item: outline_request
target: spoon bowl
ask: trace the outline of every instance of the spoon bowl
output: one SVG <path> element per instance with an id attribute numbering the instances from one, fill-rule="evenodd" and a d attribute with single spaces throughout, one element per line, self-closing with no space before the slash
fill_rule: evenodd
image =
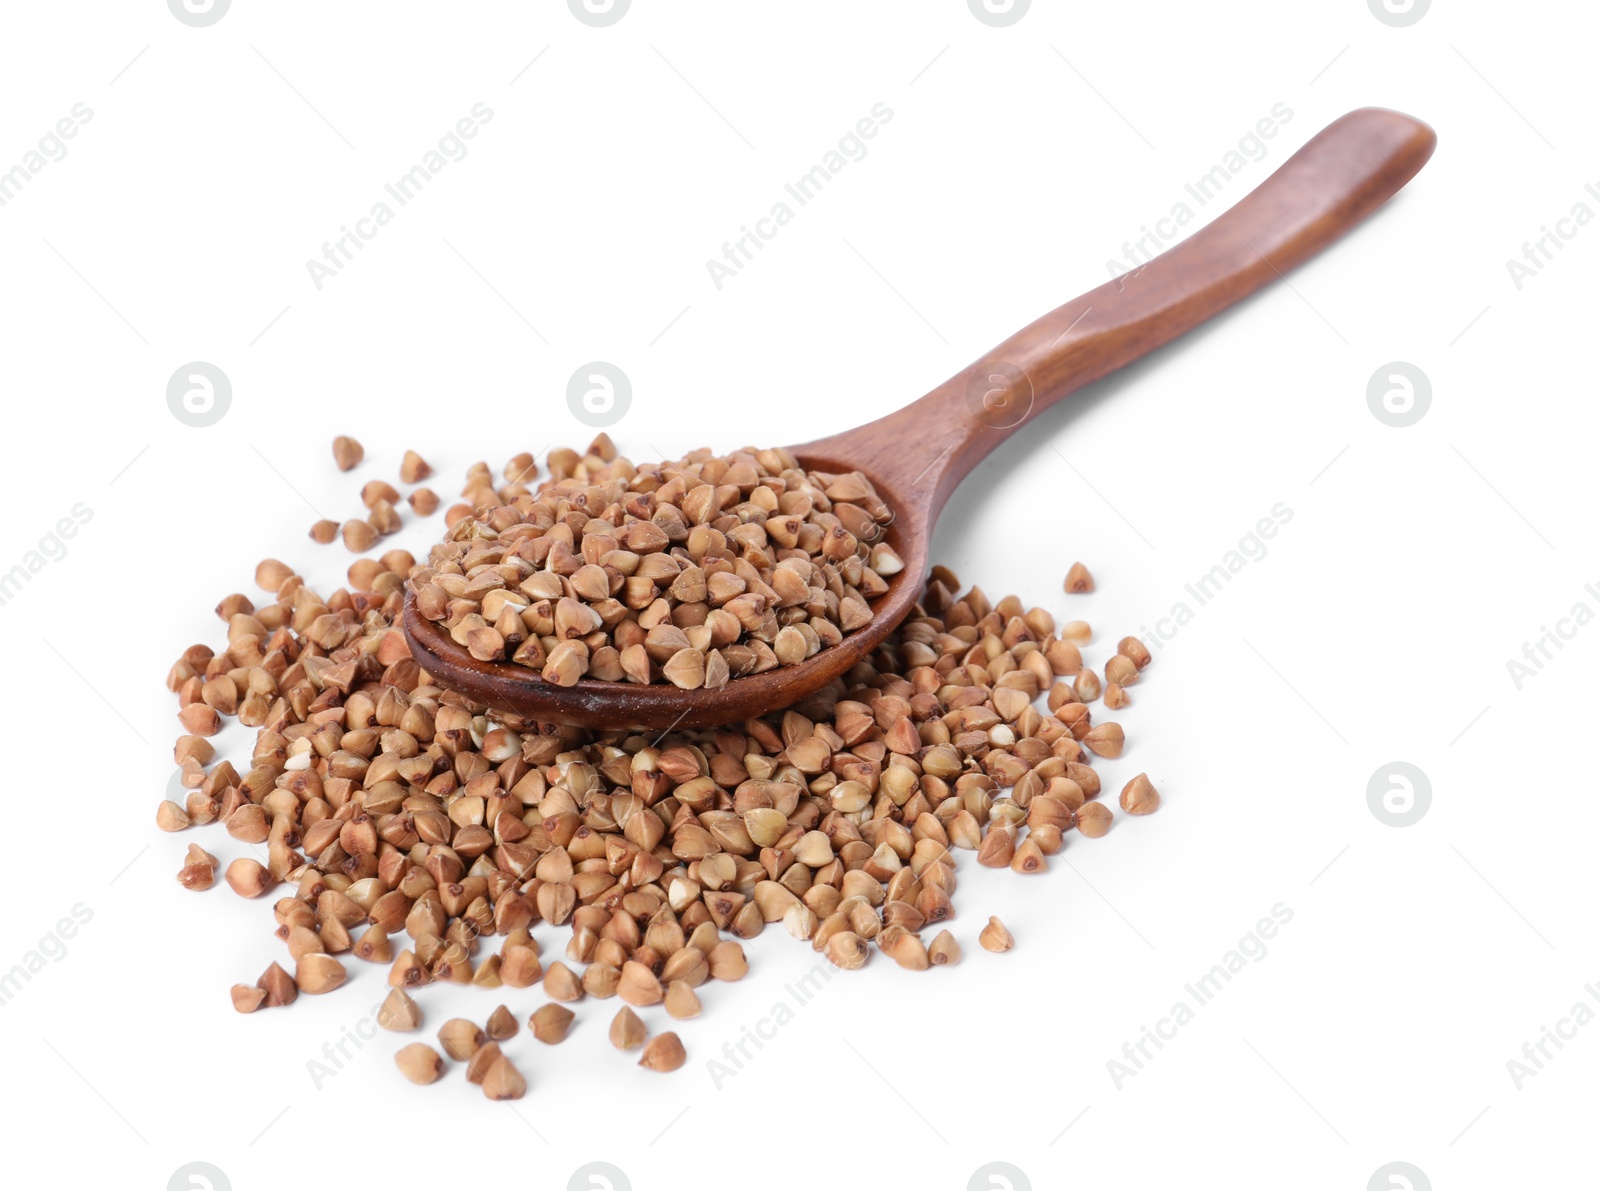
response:
<path id="1" fill-rule="evenodd" d="M 906 618 L 921 596 L 928 563 L 928 524 L 902 513 L 905 496 L 873 468 L 800 447 L 794 452 L 803 469 L 830 472 L 861 470 L 896 515 L 881 538 L 903 559 L 903 569 L 888 579 L 888 590 L 872 603 L 872 622 L 799 664 L 733 679 L 720 689 L 683 690 L 669 684 L 640 684 L 581 679 L 574 686 L 562 687 L 544 681 L 538 672 L 519 664 L 478 662 L 437 624 L 419 615 L 412 593 L 407 592 L 402 623 L 417 662 L 446 687 L 466 693 L 495 710 L 535 722 L 571 724 L 597 729 L 635 728 L 660 731 L 727 724 L 790 705 L 845 674 L 881 644 Z"/>
<path id="2" fill-rule="evenodd" d="M 1409 115 L 1367 107 L 1350 113 L 1323 129 L 1262 184 L 1211 223 L 1156 258 L 1045 315 L 921 398 L 875 422 L 791 449 L 804 469 L 832 473 L 861 471 L 895 515 L 883 537 L 905 564 L 872 605 L 873 620 L 800 664 L 737 678 L 716 690 L 583 679 L 568 688 L 548 683 L 528 666 L 477 661 L 444 630 L 418 613 L 412 593 L 406 595 L 403 623 L 413 655 L 435 679 L 496 711 L 531 721 L 610 729 L 671 730 L 733 723 L 788 707 L 848 672 L 869 655 L 910 615 L 923 591 L 933 524 L 956 486 L 990 452 L 1055 402 L 1181 335 L 1274 281 L 1365 219 L 1410 180 L 1430 158 L 1437 140 L 1431 128 Z"/>

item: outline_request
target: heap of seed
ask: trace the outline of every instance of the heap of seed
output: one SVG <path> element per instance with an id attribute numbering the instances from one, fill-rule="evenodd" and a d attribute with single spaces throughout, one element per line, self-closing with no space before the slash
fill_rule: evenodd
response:
<path id="1" fill-rule="evenodd" d="M 552 453 L 549 477 L 535 489 L 520 481 L 492 488 L 487 468 L 468 477 L 469 515 L 452 510 L 447 538 L 410 577 L 418 610 L 482 662 L 510 661 L 537 670 L 547 682 L 569 687 L 582 679 L 716 689 L 741 676 L 799 663 L 872 621 L 870 606 L 904 564 L 879 537 L 893 516 L 863 474 L 804 472 L 787 451 L 750 449 L 719 457 L 703 449 L 675 462 L 635 466 L 602 435 L 582 458 L 572 451 Z"/>
<path id="2" fill-rule="evenodd" d="M 996 602 L 936 567 L 911 618 L 846 676 L 783 712 L 715 729 L 632 735 L 495 719 L 418 668 L 397 625 L 407 582 L 422 588 L 454 573 L 397 550 L 352 564 L 348 587 L 320 596 L 285 564 L 266 559 L 255 573 L 268 601 L 229 595 L 216 610 L 227 625 L 227 647 L 191 646 L 167 675 L 185 732 L 174 747 L 187 802 L 162 802 L 156 820 L 164 831 L 217 822 L 242 843 L 265 847 L 265 863 L 245 856 L 227 865 L 223 878 L 240 897 L 268 896 L 292 972 L 274 961 L 254 985 L 234 985 L 233 1005 L 245 1013 L 337 989 L 348 977 L 342 958 L 387 966 L 391 993 L 378 1017 L 385 1029 L 417 1030 L 423 1017 L 411 994 L 433 982 L 541 989 L 551 1002 L 529 1019 L 534 1038 L 557 1044 L 574 1023 L 569 1006 L 590 997 L 624 1002 L 609 1032 L 619 1050 L 643 1047 L 641 1067 L 670 1072 L 685 1061 L 677 1034 L 652 1036 L 631 1008 L 661 1007 L 677 1021 L 698 1016 L 705 981 L 741 979 L 748 968 L 741 944 L 775 923 L 843 969 L 861 968 L 876 950 L 914 971 L 958 962 L 963 950 L 945 924 L 954 917 L 955 850 L 974 851 L 981 865 L 1041 874 L 1072 833 L 1101 837 L 1113 820 L 1090 756 L 1119 757 L 1125 744 L 1120 724 L 1092 720 L 1094 698 L 1135 683 L 1151 656 L 1135 638 L 1123 638 L 1101 677 L 1081 659 L 1092 630 L 1008 596 Z M 492 1099 L 521 1097 L 527 1084 L 499 1047 L 517 1028 L 503 1005 L 483 1028 L 456 1018 L 439 1030 L 442 1047 Z M 228 716 L 258 730 L 245 772 L 217 757 L 210 741 Z M 446 1060 L 420 1042 L 396 1056 L 401 1072 L 419 1084 L 438 1079 Z M 221 861 L 191 844 L 177 879 L 191 891 L 211 888 Z M 471 523 L 486 527 L 528 495 L 480 494 Z M 1160 798 L 1143 773 L 1122 789 L 1123 810 L 1146 815 Z M 567 929 L 562 959 L 546 963 L 533 932 L 538 924 Z M 993 917 L 977 939 L 990 952 L 1010 949 L 1011 934 Z M 870 571 L 858 552 L 832 571 Z"/>

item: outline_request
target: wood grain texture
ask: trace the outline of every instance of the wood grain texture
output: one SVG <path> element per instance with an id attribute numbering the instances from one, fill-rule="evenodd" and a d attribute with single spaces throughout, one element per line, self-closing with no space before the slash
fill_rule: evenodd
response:
<path id="1" fill-rule="evenodd" d="M 902 622 L 921 595 L 932 525 L 960 481 L 992 450 L 1062 398 L 1145 355 L 1270 284 L 1362 221 L 1408 182 L 1430 158 L 1437 138 L 1427 125 L 1397 112 L 1371 107 L 1351 112 L 1321 131 L 1257 188 L 1207 226 L 1148 263 L 1046 314 L 917 401 L 854 430 L 792 448 L 802 465 L 826 472 L 861 470 L 897 515 L 885 538 L 907 564 L 873 606 L 874 621 L 800 665 L 733 680 L 720 690 L 683 691 L 668 684 L 643 685 L 585 680 L 570 688 L 554 688 L 524 666 L 479 663 L 406 600 L 404 626 L 419 663 L 445 685 L 526 719 L 607 728 L 661 729 L 730 723 L 785 707 L 851 669 Z"/>

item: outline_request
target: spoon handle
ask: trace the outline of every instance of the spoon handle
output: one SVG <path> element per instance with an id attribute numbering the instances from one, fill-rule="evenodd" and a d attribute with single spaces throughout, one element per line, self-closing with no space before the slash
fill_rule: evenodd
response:
<path id="1" fill-rule="evenodd" d="M 961 479 L 999 444 L 1061 398 L 1156 349 L 1274 281 L 1359 223 L 1409 181 L 1431 157 L 1436 139 L 1433 129 L 1412 117 L 1384 109 L 1364 107 L 1329 124 L 1252 192 L 1208 225 L 1155 258 L 1043 316 L 919 400 L 871 424 L 797 449 L 802 458 L 855 460 L 892 490 L 928 492 L 930 523 Z"/>

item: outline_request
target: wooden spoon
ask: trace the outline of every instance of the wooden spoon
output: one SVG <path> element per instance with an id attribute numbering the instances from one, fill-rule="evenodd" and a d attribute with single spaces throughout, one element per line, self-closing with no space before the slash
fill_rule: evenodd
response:
<path id="1" fill-rule="evenodd" d="M 1325 128 L 1250 194 L 1208 225 L 1147 264 L 1075 299 L 1039 319 L 917 401 L 868 425 L 791 449 L 804 467 L 827 472 L 862 471 L 896 515 L 884 538 L 906 564 L 874 606 L 872 622 L 802 663 L 732 680 L 718 690 L 586 680 L 565 688 L 549 684 L 527 666 L 478 662 L 434 623 L 420 616 L 408 593 L 403 623 L 416 659 L 436 680 L 493 708 L 531 721 L 653 730 L 732 723 L 790 706 L 845 673 L 870 654 L 909 614 L 925 588 L 931 527 L 959 482 L 999 444 L 1066 395 L 1154 350 L 1262 288 L 1358 224 L 1413 177 L 1432 155 L 1437 137 L 1427 125 L 1397 112 L 1367 107 L 1350 113 Z"/>

